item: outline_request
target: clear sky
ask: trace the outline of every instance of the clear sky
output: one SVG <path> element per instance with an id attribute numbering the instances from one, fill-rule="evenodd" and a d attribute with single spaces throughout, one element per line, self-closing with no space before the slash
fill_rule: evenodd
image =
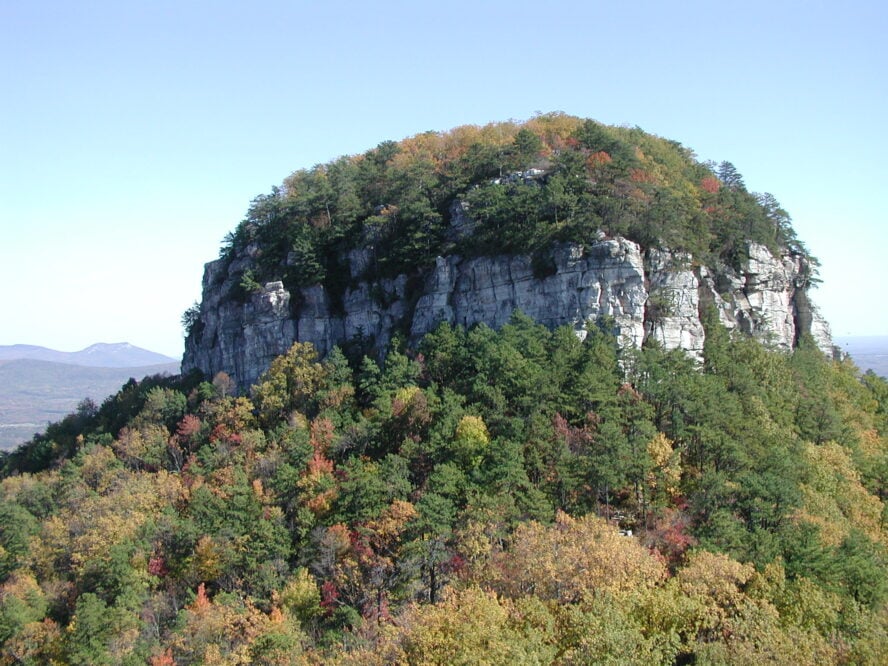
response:
<path id="1" fill-rule="evenodd" d="M 337 1 L 60 1 L 0 2 L 0 307 L 0 344 L 29 343 L 70 351 L 98 342 L 125 341 L 176 357 L 182 353 L 181 312 L 199 297 L 203 263 L 216 257 L 223 236 L 241 220 L 253 196 L 267 192 L 294 170 L 421 132 L 560 111 L 613 124 L 635 125 L 693 148 L 700 159 L 733 161 L 751 190 L 772 192 L 792 215 L 798 235 L 821 261 L 823 285 L 813 294 L 837 335 L 888 335 L 888 314 L 881 291 L 888 282 L 886 207 L 888 92 L 888 6 L 884 1 L 652 2 L 548 1 L 349 2 Z"/>

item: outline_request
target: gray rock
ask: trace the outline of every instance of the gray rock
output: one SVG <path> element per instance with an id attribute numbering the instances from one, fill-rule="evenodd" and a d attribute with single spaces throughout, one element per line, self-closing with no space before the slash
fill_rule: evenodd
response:
<path id="1" fill-rule="evenodd" d="M 607 315 L 613 318 L 619 335 L 625 344 L 639 346 L 644 339 L 644 305 L 647 295 L 644 287 L 645 275 L 638 245 L 622 239 L 597 242 L 587 248 L 577 245 L 560 246 L 554 249 L 555 274 L 535 279 L 530 256 L 498 256 L 463 260 L 459 256 L 439 257 L 414 310 L 410 332 L 414 341 L 435 328 L 442 321 L 466 327 L 482 322 L 494 328 L 505 324 L 515 310 L 520 310 L 535 320 L 549 327 L 570 324 L 582 335 L 588 323 Z"/>
<path id="2" fill-rule="evenodd" d="M 469 206 L 467 202 L 463 201 L 455 201 L 450 208 L 450 225 L 447 234 L 447 238 L 452 242 L 471 236 L 474 231 L 477 224 L 475 220 L 469 215 Z"/>
<path id="3" fill-rule="evenodd" d="M 253 247 L 230 262 L 216 261 L 206 264 L 200 322 L 187 338 L 183 370 L 196 368 L 208 375 L 225 370 L 242 389 L 255 382 L 276 356 L 286 351 L 294 341 L 312 342 L 322 355 L 355 337 L 370 341 L 377 352 L 386 349 L 395 330 L 408 331 L 411 345 L 443 321 L 466 328 L 481 322 L 496 328 L 506 323 L 516 309 L 548 327 L 570 325 L 582 339 L 591 325 L 610 317 L 622 347 L 640 347 L 648 337 L 668 349 L 681 349 L 701 360 L 705 336 L 699 315 L 704 307 L 713 306 L 725 327 L 747 334 L 779 349 L 791 350 L 802 333 L 809 333 L 827 354 L 833 351 L 829 328 L 807 296 L 808 269 L 800 255 L 789 253 L 774 257 L 763 245 L 749 244 L 747 261 L 736 271 L 724 266 L 696 266 L 690 254 L 651 249 L 644 253 L 637 244 L 622 238 L 599 237 L 588 245 L 566 244 L 552 247 L 553 270 L 536 277 L 530 256 L 495 256 L 468 259 L 455 255 L 437 258 L 434 267 L 425 273 L 419 293 L 408 293 L 408 276 L 371 282 L 357 281 L 337 304 L 320 284 L 289 293 L 281 282 L 270 282 L 243 303 L 230 296 L 244 270 L 253 265 L 259 249 Z M 349 256 L 353 281 L 362 275 L 372 255 L 356 249 Z M 471 221 L 463 210 L 455 232 L 462 234 Z"/>
<path id="4" fill-rule="evenodd" d="M 656 341 L 666 349 L 682 348 L 697 360 L 702 360 L 705 333 L 700 318 L 700 280 L 692 268 L 692 257 L 686 253 L 673 253 L 664 250 L 650 249 L 647 254 L 647 269 L 649 281 L 645 326 L 646 336 Z"/>

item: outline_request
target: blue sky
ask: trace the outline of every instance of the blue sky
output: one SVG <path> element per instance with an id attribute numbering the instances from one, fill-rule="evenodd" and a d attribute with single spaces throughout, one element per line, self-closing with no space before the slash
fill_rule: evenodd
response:
<path id="1" fill-rule="evenodd" d="M 693 148 L 700 159 L 733 161 L 751 190 L 772 192 L 791 214 L 798 234 L 820 260 L 823 284 L 813 295 L 838 335 L 888 335 L 888 313 L 879 294 L 888 277 L 885 189 L 888 105 L 888 10 L 882 2 L 633 2 L 624 7 L 612 2 L 305 2 L 51 2 L 32 0 L 0 3 L 0 51 L 3 98 L 0 107 L 0 344 L 31 343 L 72 351 L 96 342 L 126 341 L 177 357 L 182 353 L 181 312 L 199 297 L 203 263 L 216 257 L 221 240 L 243 216 L 250 202 L 295 170 L 421 132 L 560 111 L 613 124 L 635 125 Z"/>

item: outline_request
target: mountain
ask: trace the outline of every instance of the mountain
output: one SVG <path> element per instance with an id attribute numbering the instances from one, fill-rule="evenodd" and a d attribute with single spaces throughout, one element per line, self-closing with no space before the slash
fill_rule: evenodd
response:
<path id="1" fill-rule="evenodd" d="M 289 176 L 281 187 L 255 200 L 247 217 L 228 238 L 220 259 L 206 264 L 201 304 L 185 314 L 190 328 L 182 367 L 212 375 L 223 370 L 245 389 L 295 341 L 309 342 L 324 355 L 337 345 L 380 357 L 394 336 L 412 345 L 441 323 L 501 327 L 517 309 L 550 328 L 570 324 L 580 336 L 607 321 L 622 346 L 637 348 L 651 341 L 700 359 L 706 341 L 702 321 L 708 309 L 726 326 L 788 351 L 808 334 L 827 354 L 833 354 L 829 328 L 807 295 L 817 264 L 794 235 L 789 219 L 772 195 L 748 193 L 739 172 L 727 161 L 717 167 L 697 162 L 687 148 L 636 129 L 617 128 L 554 113 L 522 124 L 508 123 L 419 135 Z"/>
<path id="2" fill-rule="evenodd" d="M 81 401 L 88 398 L 99 404 L 129 379 L 156 374 L 176 374 L 179 369 L 179 362 L 172 358 L 125 343 L 108 344 L 98 343 L 76 352 L 63 352 L 38 346 L 20 344 L 0 347 L 0 450 L 9 450 L 26 441 L 36 433 L 43 431 L 48 423 L 57 421 L 73 411 Z"/>
<path id="3" fill-rule="evenodd" d="M 97 343 L 77 352 L 63 352 L 38 346 L 19 344 L 0 347 L 0 361 L 24 359 L 93 367 L 129 368 L 174 363 L 176 359 L 125 343 Z"/>
<path id="4" fill-rule="evenodd" d="M 699 164 L 677 143 L 556 113 L 532 121 L 425 134 L 293 174 L 268 197 L 259 197 L 205 274 L 202 303 L 184 315 L 189 331 L 184 366 L 202 371 L 128 382 L 99 407 L 84 405 L 0 460 L 0 666 L 7 663 L 516 664 L 884 664 L 888 651 L 888 380 L 859 369 L 833 349 L 828 329 L 807 296 L 817 268 L 772 196 L 749 194 L 733 166 Z"/>

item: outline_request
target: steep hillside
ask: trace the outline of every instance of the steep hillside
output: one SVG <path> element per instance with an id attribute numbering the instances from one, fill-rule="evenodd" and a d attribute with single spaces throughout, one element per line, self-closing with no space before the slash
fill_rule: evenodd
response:
<path id="1" fill-rule="evenodd" d="M 885 526 L 888 467 L 888 383 L 845 362 L 828 361 L 807 339 L 788 355 L 727 332 L 709 311 L 702 364 L 658 347 L 619 350 L 612 333 L 592 328 L 581 342 L 570 327 L 549 330 L 518 314 L 498 331 L 481 324 L 468 331 L 444 323 L 422 339 L 413 357 L 391 349 L 382 365 L 366 357 L 352 365 L 336 350 L 322 363 L 310 344 L 295 343 L 245 396 L 233 397 L 231 380 L 220 374 L 211 383 L 194 376 L 131 382 L 96 410 L 82 409 L 0 462 L 0 663 L 331 664 L 489 663 L 494 664 L 687 664 L 882 665 L 888 646 L 888 537 Z"/>
<path id="2" fill-rule="evenodd" d="M 423 134 L 291 175 L 281 187 L 255 200 L 245 221 L 229 236 L 221 258 L 206 265 L 202 301 L 183 317 L 189 332 L 183 366 L 211 375 L 224 370 L 244 389 L 296 340 L 310 342 L 324 354 L 338 344 L 381 355 L 395 334 L 413 344 L 442 321 L 467 327 L 480 322 L 499 327 L 518 309 L 548 326 L 571 325 L 579 334 L 607 319 L 622 345 L 638 348 L 648 339 L 699 358 L 704 344 L 702 310 L 713 307 L 724 325 L 784 349 L 791 349 L 803 334 L 810 334 L 824 351 L 831 353 L 830 331 L 806 295 L 817 265 L 793 234 L 789 218 L 772 196 L 749 193 L 732 164 L 701 164 L 682 145 L 632 129 L 609 127 L 590 121 L 552 113 L 521 124 L 504 123 Z"/>

